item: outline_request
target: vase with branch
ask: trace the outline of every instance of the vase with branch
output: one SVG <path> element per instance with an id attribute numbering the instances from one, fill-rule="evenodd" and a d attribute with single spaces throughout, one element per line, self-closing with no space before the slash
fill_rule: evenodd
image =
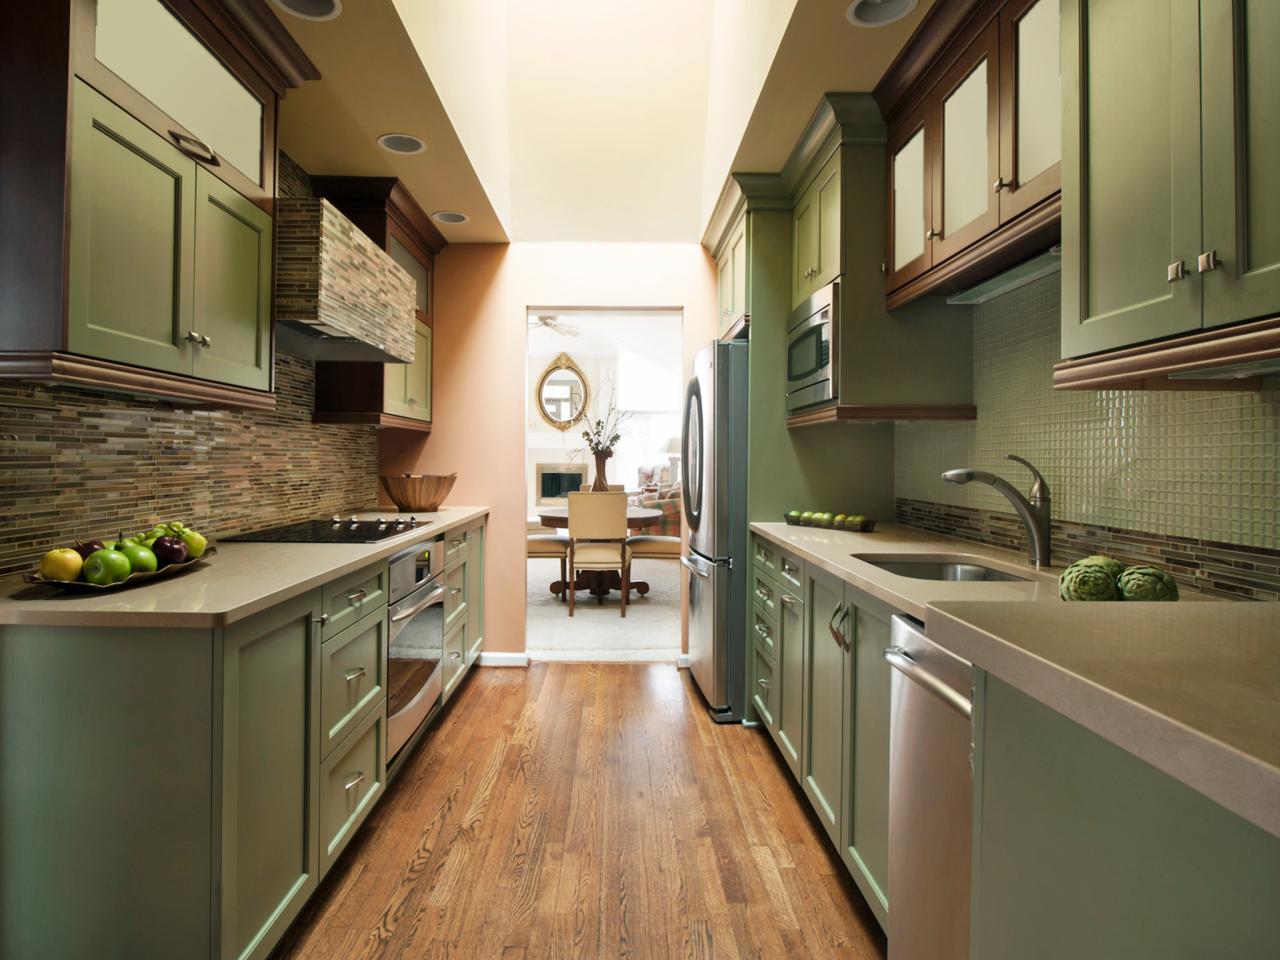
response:
<path id="1" fill-rule="evenodd" d="M 587 429 L 583 431 L 582 435 L 595 459 L 596 469 L 592 492 L 606 492 L 609 488 L 606 476 L 606 464 L 620 438 L 620 427 L 626 415 L 618 411 L 611 397 L 604 416 L 588 420 Z"/>

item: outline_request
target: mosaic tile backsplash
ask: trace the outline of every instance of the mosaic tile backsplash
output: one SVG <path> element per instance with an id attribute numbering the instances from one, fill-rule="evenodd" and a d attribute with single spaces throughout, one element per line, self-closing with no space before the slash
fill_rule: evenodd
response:
<path id="1" fill-rule="evenodd" d="M 1060 283 L 1053 275 L 974 309 L 976 421 L 964 423 L 899 423 L 895 429 L 895 486 L 898 499 L 1012 514 L 1005 499 L 985 484 L 957 486 L 940 481 L 942 470 L 966 466 L 995 472 L 1027 491 L 1031 478 L 1024 468 L 1003 458 L 1010 452 L 1028 458 L 1043 472 L 1052 491 L 1054 518 L 1094 526 L 1275 550 L 1280 548 L 1280 388 L 1258 392 L 1154 391 L 1055 391 L 1051 384 L 1052 365 L 1059 359 Z"/>

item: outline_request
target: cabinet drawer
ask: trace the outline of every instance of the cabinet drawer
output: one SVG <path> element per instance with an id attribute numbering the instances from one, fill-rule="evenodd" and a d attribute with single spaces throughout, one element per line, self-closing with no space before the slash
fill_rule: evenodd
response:
<path id="1" fill-rule="evenodd" d="M 386 562 L 380 562 L 326 584 L 322 588 L 322 602 L 325 619 L 322 625 L 322 641 L 326 642 L 364 616 L 386 606 L 388 587 L 388 566 Z"/>
<path id="2" fill-rule="evenodd" d="M 446 569 L 444 607 L 445 629 L 448 630 L 466 615 L 468 605 L 467 584 L 468 563 L 464 562 Z"/>
<path id="3" fill-rule="evenodd" d="M 329 759 L 321 765 L 320 788 L 320 812 L 321 878 L 325 875 L 370 811 L 385 787 L 385 717 L 380 709 L 369 715 L 348 737 Z"/>
<path id="4" fill-rule="evenodd" d="M 761 722 L 772 732 L 776 729 L 776 693 L 774 680 L 775 666 L 758 650 L 753 658 L 752 698 Z"/>
<path id="5" fill-rule="evenodd" d="M 321 756 L 325 758 L 383 697 L 385 692 L 387 617 L 385 610 L 379 609 L 363 618 L 321 646 Z"/>
<path id="6" fill-rule="evenodd" d="M 756 651 L 764 654 L 772 662 L 777 663 L 778 637 L 778 628 L 775 620 L 763 612 L 757 602 L 752 608 L 752 632 Z"/>
<path id="7" fill-rule="evenodd" d="M 467 619 L 462 618 L 445 638 L 443 657 L 443 695 L 446 700 L 464 674 L 467 667 L 466 654 L 470 633 Z"/>
<path id="8" fill-rule="evenodd" d="M 466 531 L 461 528 L 457 528 L 445 534 L 445 560 L 446 566 L 467 557 L 469 550 L 469 541 L 466 535 Z"/>
<path id="9" fill-rule="evenodd" d="M 775 545 L 757 536 L 753 540 L 752 556 L 754 568 L 777 578 L 779 567 L 779 553 Z"/>
<path id="10" fill-rule="evenodd" d="M 753 571 L 752 584 L 752 595 L 755 602 L 775 623 L 778 612 L 780 589 L 774 581 L 758 571 Z"/>
<path id="11" fill-rule="evenodd" d="M 789 587 L 798 592 L 803 588 L 804 565 L 802 561 L 784 552 L 778 551 L 778 579 L 784 588 Z"/>

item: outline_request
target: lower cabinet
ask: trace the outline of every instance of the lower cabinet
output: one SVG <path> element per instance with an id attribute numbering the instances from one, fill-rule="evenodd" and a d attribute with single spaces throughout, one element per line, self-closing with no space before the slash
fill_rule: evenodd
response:
<path id="1" fill-rule="evenodd" d="M 319 810 L 320 832 L 320 877 L 324 876 L 371 810 L 385 787 L 386 755 L 386 724 L 384 711 L 372 711 L 320 768 L 320 797 Z"/>
<path id="2" fill-rule="evenodd" d="M 463 618 L 451 627 L 444 640 L 443 679 L 443 698 L 447 701 L 465 674 L 467 667 L 466 657 L 468 632 L 468 620 Z"/>
<path id="3" fill-rule="evenodd" d="M 808 566 L 759 537 L 753 545 L 751 691 L 753 708 L 800 784 L 812 808 L 880 923 L 887 926 L 888 794 L 890 714 L 890 669 L 882 654 L 889 644 L 891 608 L 825 571 Z"/>
<path id="4" fill-rule="evenodd" d="M 469 634 L 465 659 L 468 667 L 477 661 L 484 644 L 484 573 L 486 542 L 486 522 L 482 519 L 472 524 L 467 530 L 466 537 L 469 542 L 468 553 L 468 571 L 467 584 L 469 615 Z"/>

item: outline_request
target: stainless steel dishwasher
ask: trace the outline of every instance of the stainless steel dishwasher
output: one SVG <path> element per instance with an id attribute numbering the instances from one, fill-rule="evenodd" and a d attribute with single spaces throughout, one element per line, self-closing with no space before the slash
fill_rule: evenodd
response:
<path id="1" fill-rule="evenodd" d="M 883 654 L 894 670 L 891 682 L 891 718 L 888 895 L 890 905 L 888 939 L 890 960 L 962 960 L 969 957 L 969 936 L 972 786 L 971 744 L 972 666 L 925 637 L 922 624 L 908 616 L 892 616 L 891 645 Z"/>

